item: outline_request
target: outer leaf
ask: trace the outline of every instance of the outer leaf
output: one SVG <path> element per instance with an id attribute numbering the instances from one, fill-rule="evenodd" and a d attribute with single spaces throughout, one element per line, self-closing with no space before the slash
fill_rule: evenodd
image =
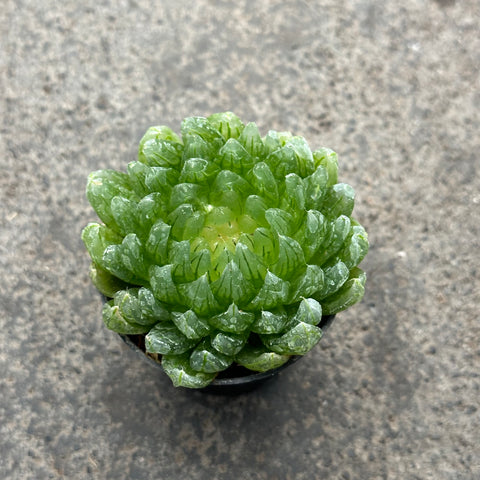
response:
<path id="1" fill-rule="evenodd" d="M 148 277 L 146 263 L 142 249 L 141 243 L 135 234 L 129 234 L 124 239 L 121 245 L 111 245 L 106 248 L 103 256 L 102 263 L 108 271 L 125 282 L 137 285 L 145 284 Z"/>
<path id="2" fill-rule="evenodd" d="M 278 191 L 277 182 L 273 174 L 268 165 L 264 162 L 260 162 L 255 165 L 251 171 L 250 182 L 255 189 L 257 194 L 265 199 L 270 206 L 276 206 L 278 203 Z"/>
<path id="3" fill-rule="evenodd" d="M 116 196 L 111 200 L 111 209 L 116 225 L 123 236 L 137 231 L 139 226 L 138 219 L 138 209 L 137 202 L 129 200 L 127 198 Z"/>
<path id="4" fill-rule="evenodd" d="M 322 300 L 324 314 L 328 315 L 333 314 L 346 309 L 358 302 L 363 298 L 366 279 L 366 273 L 359 268 L 355 268 L 350 272 L 350 276 L 347 282 L 335 293 Z"/>
<path id="5" fill-rule="evenodd" d="M 349 276 L 349 271 L 345 264 L 341 261 L 331 267 L 329 267 L 324 270 L 324 281 L 323 288 L 313 295 L 317 300 L 321 300 L 331 294 L 337 291 L 347 280 Z"/>
<path id="6" fill-rule="evenodd" d="M 305 269 L 306 265 L 303 251 L 299 243 L 295 240 L 287 236 L 279 235 L 279 254 L 278 259 L 271 267 L 271 271 L 283 279 L 287 280 Z"/>
<path id="7" fill-rule="evenodd" d="M 338 252 L 342 246 L 350 230 L 351 221 L 349 217 L 343 215 L 339 217 L 332 223 L 328 225 L 329 229 L 325 237 L 325 241 L 321 245 L 316 254 L 312 258 L 312 262 L 322 266 L 327 260 Z"/>
<path id="8" fill-rule="evenodd" d="M 242 334 L 226 333 L 220 331 L 215 334 L 211 339 L 211 344 L 214 349 L 220 353 L 230 357 L 234 356 L 243 348 L 246 343 L 248 338 L 248 334 Z"/>
<path id="9" fill-rule="evenodd" d="M 211 162 L 202 158 L 190 158 L 185 161 L 180 175 L 179 182 L 200 184 L 204 185 L 209 183 L 219 171 L 219 167 Z"/>
<path id="10" fill-rule="evenodd" d="M 321 213 L 316 210 L 309 210 L 305 216 L 302 223 L 297 231 L 293 234 L 293 238 L 300 244 L 303 250 L 305 258 L 307 262 L 311 259 L 325 241 L 327 227 L 327 223 L 325 217 Z"/>
<path id="11" fill-rule="evenodd" d="M 169 198 L 173 186 L 178 183 L 179 173 L 175 168 L 163 167 L 150 167 L 145 177 L 145 184 L 149 192 L 160 192 L 165 198 Z"/>
<path id="12" fill-rule="evenodd" d="M 314 347 L 318 343 L 322 336 L 322 332 L 321 329 L 310 324 L 301 322 L 296 325 L 290 330 L 281 336 L 269 335 L 262 335 L 261 338 L 266 347 L 277 353 L 285 355 L 304 355 Z"/>
<path id="13" fill-rule="evenodd" d="M 186 352 L 196 345 L 196 340 L 189 339 L 171 322 L 161 322 L 154 326 L 145 337 L 145 347 L 147 352 L 151 353 L 155 353 L 163 355 L 178 355 Z"/>
<path id="14" fill-rule="evenodd" d="M 150 281 L 153 293 L 156 298 L 162 302 L 175 306 L 182 305 L 182 301 L 172 277 L 172 273 L 173 265 L 169 264 L 170 265 L 159 266 L 155 265 L 150 268 Z"/>
<path id="15" fill-rule="evenodd" d="M 213 146 L 218 150 L 224 144 L 225 140 L 220 132 L 210 124 L 206 118 L 200 117 L 188 117 L 183 120 L 181 127 L 182 136 L 185 144 L 187 136 L 197 136 Z"/>
<path id="16" fill-rule="evenodd" d="M 181 282 L 190 282 L 196 279 L 191 267 L 190 250 L 190 241 L 182 241 L 180 242 L 172 241 L 169 246 L 168 263 L 173 265 L 172 273 L 174 282 L 178 283 Z"/>
<path id="17" fill-rule="evenodd" d="M 175 167 L 181 164 L 184 147 L 179 143 L 173 141 L 158 139 L 149 139 L 140 148 L 139 157 L 139 161 L 151 167 Z"/>
<path id="18" fill-rule="evenodd" d="M 268 226 L 265 218 L 265 212 L 269 207 L 266 201 L 261 197 L 257 195 L 251 195 L 246 198 L 244 209 L 245 213 L 257 222 L 257 224 L 263 226 Z"/>
<path id="19" fill-rule="evenodd" d="M 138 233 L 142 239 L 146 240 L 154 223 L 159 219 L 162 219 L 166 217 L 165 210 L 165 205 L 163 196 L 159 193 L 151 193 L 143 198 L 138 204 L 137 212 L 138 216 Z"/>
<path id="20" fill-rule="evenodd" d="M 255 318 L 254 314 L 249 312 L 245 312 L 239 309 L 235 304 L 231 304 L 226 311 L 212 317 L 210 317 L 209 322 L 213 327 L 225 332 L 235 333 L 239 334 L 248 330 Z"/>
<path id="21" fill-rule="evenodd" d="M 259 158 L 263 157 L 264 153 L 264 145 L 259 133 L 257 125 L 252 122 L 246 125 L 238 139 L 239 143 L 242 144 L 249 154 L 254 158 Z"/>
<path id="22" fill-rule="evenodd" d="M 238 242 L 235 249 L 235 260 L 238 265 L 243 276 L 247 281 L 257 286 L 261 285 L 266 274 L 266 268 L 261 259 L 256 255 L 242 242 Z"/>
<path id="23" fill-rule="evenodd" d="M 216 373 L 206 373 L 193 370 L 190 366 L 190 357 L 188 353 L 181 355 L 164 355 L 162 358 L 162 366 L 165 372 L 171 379 L 175 387 L 197 388 L 201 388 L 205 387 L 212 382 L 216 375 Z"/>
<path id="24" fill-rule="evenodd" d="M 288 318 L 286 311 L 281 308 L 273 311 L 263 310 L 257 315 L 255 320 L 251 327 L 252 331 L 259 334 L 277 334 L 283 332 L 286 326 L 287 326 Z"/>
<path id="25" fill-rule="evenodd" d="M 221 309 L 213 294 L 208 281 L 207 274 L 206 274 L 189 283 L 180 284 L 178 288 L 183 300 L 183 303 L 189 306 L 197 315 L 206 316 L 216 313 Z"/>
<path id="26" fill-rule="evenodd" d="M 152 258 L 154 263 L 162 265 L 167 263 L 168 255 L 167 246 L 171 230 L 171 226 L 165 223 L 161 220 L 158 220 L 151 229 L 146 245 L 146 251 Z"/>
<path id="27" fill-rule="evenodd" d="M 107 328 L 121 334 L 139 334 L 144 333 L 148 331 L 150 327 L 143 325 L 139 325 L 132 322 L 127 322 L 127 320 L 121 315 L 119 307 L 113 304 L 113 300 L 105 303 L 103 308 L 102 313 L 103 320 Z"/>
<path id="28" fill-rule="evenodd" d="M 175 209 L 183 204 L 190 204 L 198 206 L 202 206 L 207 203 L 207 197 L 208 193 L 205 187 L 194 183 L 179 183 L 172 188 L 169 204 L 170 211 Z"/>
<path id="29" fill-rule="evenodd" d="M 200 339 L 204 337 L 209 333 L 211 329 L 207 321 L 197 316 L 193 310 L 188 310 L 185 312 L 172 312 L 172 321 L 183 334 L 189 339 L 195 340 L 196 339 Z"/>
<path id="30" fill-rule="evenodd" d="M 232 303 L 239 304 L 244 304 L 253 297 L 254 293 L 253 286 L 246 280 L 239 267 L 234 261 L 230 261 L 226 266 L 218 279 L 211 284 L 212 291 L 215 297 L 219 302 L 228 304 Z"/>
<path id="31" fill-rule="evenodd" d="M 341 250 L 325 264 L 329 266 L 333 265 L 339 261 L 343 261 L 348 268 L 351 269 L 360 263 L 368 252 L 369 245 L 367 233 L 361 225 L 354 225 L 351 229 L 351 235 L 346 240 Z"/>
<path id="32" fill-rule="evenodd" d="M 328 188 L 323 199 L 323 204 L 321 209 L 324 214 L 331 218 L 338 218 L 340 215 L 351 216 L 354 206 L 354 200 L 355 194 L 353 189 L 349 184 L 340 183 Z"/>
<path id="33" fill-rule="evenodd" d="M 218 113 L 210 115 L 207 120 L 212 126 L 214 128 L 220 132 L 226 141 L 227 139 L 234 138 L 235 139 L 239 137 L 244 128 L 244 124 L 236 115 L 231 112 L 226 112 L 222 113 Z"/>
<path id="34" fill-rule="evenodd" d="M 271 208 L 265 211 L 265 217 L 267 221 L 270 225 L 272 229 L 276 232 L 281 235 L 291 235 L 294 225 L 294 219 L 292 215 L 288 212 L 282 209 L 278 208 Z"/>
<path id="35" fill-rule="evenodd" d="M 319 165 L 312 174 L 305 179 L 305 191 L 306 207 L 308 208 L 317 210 L 321 207 L 328 183 L 328 173 L 327 168 L 323 165 Z"/>
<path id="36" fill-rule="evenodd" d="M 154 323 L 162 321 L 170 320 L 170 314 L 163 304 L 156 299 L 151 289 L 143 287 L 139 289 L 138 296 L 138 302 L 141 310 L 142 320 L 145 323 Z"/>
<path id="37" fill-rule="evenodd" d="M 315 169 L 314 161 L 312 153 L 310 148 L 308 144 L 304 138 L 299 136 L 293 136 L 287 143 L 287 145 L 291 146 L 296 154 L 299 173 L 300 176 L 304 178 L 309 175 L 312 174 Z"/>
<path id="38" fill-rule="evenodd" d="M 322 290 L 324 286 L 324 273 L 321 267 L 314 265 L 307 265 L 305 272 L 296 277 L 291 283 L 291 289 L 289 303 L 294 303 L 298 301 L 303 297 L 307 298 Z"/>
<path id="39" fill-rule="evenodd" d="M 317 325 L 321 322 L 322 318 L 322 307 L 319 302 L 312 298 L 306 298 L 301 301 L 298 309 L 296 313 L 293 318 L 295 323 L 304 323 L 312 325 Z"/>
<path id="40" fill-rule="evenodd" d="M 124 282 L 107 271 L 103 269 L 93 262 L 92 261 L 89 274 L 93 284 L 100 292 L 108 298 L 112 298 L 118 290 L 122 290 L 129 286 L 126 282 Z"/>
<path id="41" fill-rule="evenodd" d="M 286 303 L 288 299 L 290 286 L 289 282 L 282 279 L 271 272 L 267 271 L 263 285 L 254 299 L 247 305 L 248 310 L 268 309 L 282 305 Z"/>
<path id="42" fill-rule="evenodd" d="M 224 370 L 230 366 L 233 362 L 233 358 L 223 354 L 214 349 L 208 340 L 205 340 L 199 344 L 192 353 L 190 357 L 190 365 L 194 370 L 207 373 L 212 373 Z"/>
<path id="43" fill-rule="evenodd" d="M 289 355 L 284 355 L 278 354 L 269 350 L 263 346 L 259 347 L 255 347 L 247 344 L 243 350 L 236 356 L 236 362 L 240 365 L 253 371 L 264 372 L 277 368 L 287 362 L 290 357 Z"/>
<path id="44" fill-rule="evenodd" d="M 336 153 L 330 149 L 326 148 L 322 148 L 313 152 L 313 156 L 316 168 L 321 165 L 325 167 L 327 171 L 328 175 L 328 179 L 327 186 L 331 186 L 335 185 L 338 181 L 338 161 Z"/>
<path id="45" fill-rule="evenodd" d="M 105 249 L 111 245 L 116 245 L 121 243 L 122 237 L 113 231 L 103 225 L 96 223 L 90 223 L 82 230 L 82 239 L 92 260 L 98 265 L 104 269 L 103 256 Z"/>
<path id="46" fill-rule="evenodd" d="M 152 140 L 165 140 L 177 143 L 181 143 L 180 139 L 169 127 L 165 126 L 154 126 L 149 128 L 142 138 L 139 144 L 139 150 L 140 156 L 144 146 L 147 141 Z"/>
<path id="47" fill-rule="evenodd" d="M 115 230 L 119 229 L 118 228 L 111 210 L 111 202 L 114 197 L 119 196 L 133 200 L 138 200 L 137 196 L 131 187 L 128 175 L 124 173 L 111 170 L 100 170 L 89 174 L 86 191 L 87 198 L 99 217 L 106 225 Z"/>
<path id="48" fill-rule="evenodd" d="M 224 170 L 228 170 L 240 174 L 246 173 L 255 164 L 255 160 L 239 142 L 239 141 L 231 137 L 220 150 L 215 160 L 220 167 Z"/>
<path id="49" fill-rule="evenodd" d="M 305 208 L 305 186 L 303 181 L 298 175 L 291 173 L 285 177 L 285 193 L 282 198 L 281 205 L 282 208 L 291 212 L 295 219 L 299 219 L 303 215 Z"/>
<path id="50" fill-rule="evenodd" d="M 295 173 L 298 174 L 300 170 L 299 170 L 296 153 L 293 147 L 287 144 L 286 146 L 279 149 L 275 151 L 268 156 L 265 161 L 266 162 L 277 179 L 280 179 L 291 173 Z"/>
<path id="51" fill-rule="evenodd" d="M 127 170 L 131 185 L 137 195 L 141 198 L 150 193 L 148 188 L 145 183 L 147 172 L 149 174 L 150 168 L 142 162 L 136 161 L 128 164 Z"/>

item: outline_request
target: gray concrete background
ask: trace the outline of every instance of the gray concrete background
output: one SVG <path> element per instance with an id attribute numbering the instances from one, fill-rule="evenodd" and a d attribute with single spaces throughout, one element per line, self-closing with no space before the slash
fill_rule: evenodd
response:
<path id="1" fill-rule="evenodd" d="M 480 478 L 479 213 L 480 206 L 479 149 L 480 4 L 477 0 L 333 1 L 107 1 L 2 0 L 0 11 L 0 202 L 0 349 L 0 478 L 5 479 L 263 479 L 401 479 L 472 480 Z M 173 388 L 169 380 L 141 361 L 100 321 L 101 300 L 88 281 L 88 259 L 79 237 L 82 226 L 95 218 L 83 194 L 88 172 L 100 168 L 123 168 L 135 157 L 138 140 L 149 125 L 166 123 L 178 130 L 182 117 L 232 109 L 246 121 L 256 121 L 263 134 L 271 128 L 303 134 L 313 147 L 328 146 L 339 152 L 342 180 L 352 184 L 357 192 L 356 216 L 369 230 L 372 250 L 363 264 L 369 276 L 365 301 L 342 314 L 316 349 L 277 380 L 253 393 L 228 399 Z"/>

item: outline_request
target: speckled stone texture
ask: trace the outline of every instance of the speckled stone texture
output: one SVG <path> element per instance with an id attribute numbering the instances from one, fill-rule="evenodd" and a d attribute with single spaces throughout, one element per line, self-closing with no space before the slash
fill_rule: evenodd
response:
<path id="1" fill-rule="evenodd" d="M 230 480 L 391 479 L 474 480 L 480 478 L 480 339 L 479 306 L 480 223 L 479 128 L 480 3 L 476 0 L 334 1 L 146 1 L 3 0 L 0 10 L 0 307 L 0 479 L 153 479 Z M 168 378 L 143 362 L 101 323 L 101 301 L 88 279 L 89 260 L 79 237 L 82 226 L 96 218 L 84 195 L 87 173 L 98 168 L 123 168 L 136 157 L 137 142 L 148 126 L 155 124 L 178 126 L 183 117 L 233 109 L 245 121 L 256 121 L 263 134 L 269 129 L 290 130 L 307 138 L 312 147 L 327 146 L 339 152 L 341 177 L 357 190 L 356 216 L 370 232 L 371 251 L 362 265 L 369 274 L 365 301 L 339 316 L 317 348 L 262 389 L 236 397 L 218 397 L 172 387 Z"/>

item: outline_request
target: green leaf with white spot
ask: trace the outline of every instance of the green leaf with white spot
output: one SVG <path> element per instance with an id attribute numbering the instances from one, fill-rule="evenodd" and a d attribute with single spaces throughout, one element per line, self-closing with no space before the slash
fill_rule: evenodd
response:
<path id="1" fill-rule="evenodd" d="M 193 370 L 190 366 L 190 355 L 188 353 L 181 355 L 164 355 L 162 358 L 162 368 L 172 381 L 172 382 L 175 387 L 197 388 L 203 388 L 210 384 L 215 377 L 217 373 L 206 373 Z"/>

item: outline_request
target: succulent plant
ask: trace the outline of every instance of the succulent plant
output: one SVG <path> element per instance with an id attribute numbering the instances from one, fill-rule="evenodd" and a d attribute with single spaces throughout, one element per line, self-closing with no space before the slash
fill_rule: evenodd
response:
<path id="1" fill-rule="evenodd" d="M 145 334 L 145 350 L 160 357 L 163 368 L 176 386 L 199 388 L 208 385 L 218 373 L 235 363 L 254 371 L 266 371 L 281 365 L 293 355 L 304 355 L 321 339 L 322 331 L 318 326 L 322 317 L 345 309 L 362 299 L 366 275 L 357 266 L 368 251 L 368 240 L 364 228 L 351 217 L 354 204 L 354 191 L 349 185 L 337 182 L 337 155 L 330 149 L 322 148 L 312 152 L 304 138 L 285 132 L 270 131 L 262 138 L 255 123 L 245 124 L 231 112 L 183 119 L 180 137 L 166 126 L 150 127 L 140 142 L 138 160 L 129 164 L 126 173 L 113 170 L 97 170 L 88 177 L 87 198 L 103 223 L 90 223 L 83 229 L 82 238 L 92 259 L 90 276 L 95 286 L 110 299 L 103 307 L 103 320 L 108 328 L 122 334 Z"/>

